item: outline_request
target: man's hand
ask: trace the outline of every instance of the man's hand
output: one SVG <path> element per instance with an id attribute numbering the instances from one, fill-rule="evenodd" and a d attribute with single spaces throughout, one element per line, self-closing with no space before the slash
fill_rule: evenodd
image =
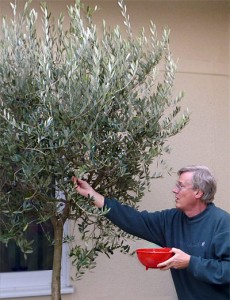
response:
<path id="1" fill-rule="evenodd" d="M 104 197 L 100 194 L 95 191 L 86 181 L 79 179 L 73 176 L 72 179 L 73 182 L 75 186 L 76 191 L 81 195 L 85 197 L 88 197 L 93 198 L 95 206 L 99 207 L 97 208 L 102 208 L 104 205 Z"/>
<path id="2" fill-rule="evenodd" d="M 172 248 L 171 253 L 172 251 L 175 255 L 166 261 L 157 265 L 157 267 L 161 269 L 162 270 L 169 270 L 170 268 L 179 269 L 183 269 L 188 267 L 190 260 L 191 256 L 188 254 L 176 248 Z"/>

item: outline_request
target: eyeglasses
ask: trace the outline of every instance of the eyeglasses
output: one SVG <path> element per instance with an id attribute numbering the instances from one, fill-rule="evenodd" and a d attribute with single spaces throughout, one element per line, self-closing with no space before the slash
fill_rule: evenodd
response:
<path id="1" fill-rule="evenodd" d="M 187 187 L 182 185 L 178 183 L 177 184 L 176 182 L 175 187 L 178 191 L 181 191 L 183 189 L 195 189 L 192 187 Z"/>

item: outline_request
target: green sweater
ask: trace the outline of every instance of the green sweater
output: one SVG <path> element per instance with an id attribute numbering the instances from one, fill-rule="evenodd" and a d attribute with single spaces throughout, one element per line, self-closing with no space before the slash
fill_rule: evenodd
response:
<path id="1" fill-rule="evenodd" d="M 105 199 L 105 206 L 110 209 L 106 216 L 111 221 L 126 232 L 154 243 L 162 247 L 175 247 L 185 252 L 191 256 L 190 262 L 188 268 L 179 270 L 171 269 L 171 272 L 179 300 L 230 300 L 230 216 L 228 213 L 212 204 L 208 205 L 207 209 L 195 217 L 189 218 L 182 211 L 175 209 L 170 209 L 156 212 L 138 211 L 128 206 L 124 205 L 113 199 Z"/>

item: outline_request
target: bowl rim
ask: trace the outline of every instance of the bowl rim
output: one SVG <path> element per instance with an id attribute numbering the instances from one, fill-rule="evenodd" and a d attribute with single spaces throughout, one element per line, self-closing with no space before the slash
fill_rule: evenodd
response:
<path id="1" fill-rule="evenodd" d="M 160 254 L 171 253 L 172 248 L 168 247 L 164 247 L 162 248 L 142 248 L 136 249 L 136 253 L 152 254 Z"/>

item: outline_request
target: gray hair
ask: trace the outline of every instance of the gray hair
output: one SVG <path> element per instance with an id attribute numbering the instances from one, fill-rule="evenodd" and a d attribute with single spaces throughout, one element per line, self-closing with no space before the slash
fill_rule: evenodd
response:
<path id="1" fill-rule="evenodd" d="M 203 197 L 200 199 L 206 203 L 210 203 L 214 200 L 214 196 L 216 192 L 217 188 L 216 180 L 208 168 L 204 166 L 192 165 L 181 168 L 177 173 L 179 177 L 182 173 L 188 172 L 192 172 L 193 174 L 192 182 L 194 190 L 195 189 L 197 189 L 203 192 Z"/>

